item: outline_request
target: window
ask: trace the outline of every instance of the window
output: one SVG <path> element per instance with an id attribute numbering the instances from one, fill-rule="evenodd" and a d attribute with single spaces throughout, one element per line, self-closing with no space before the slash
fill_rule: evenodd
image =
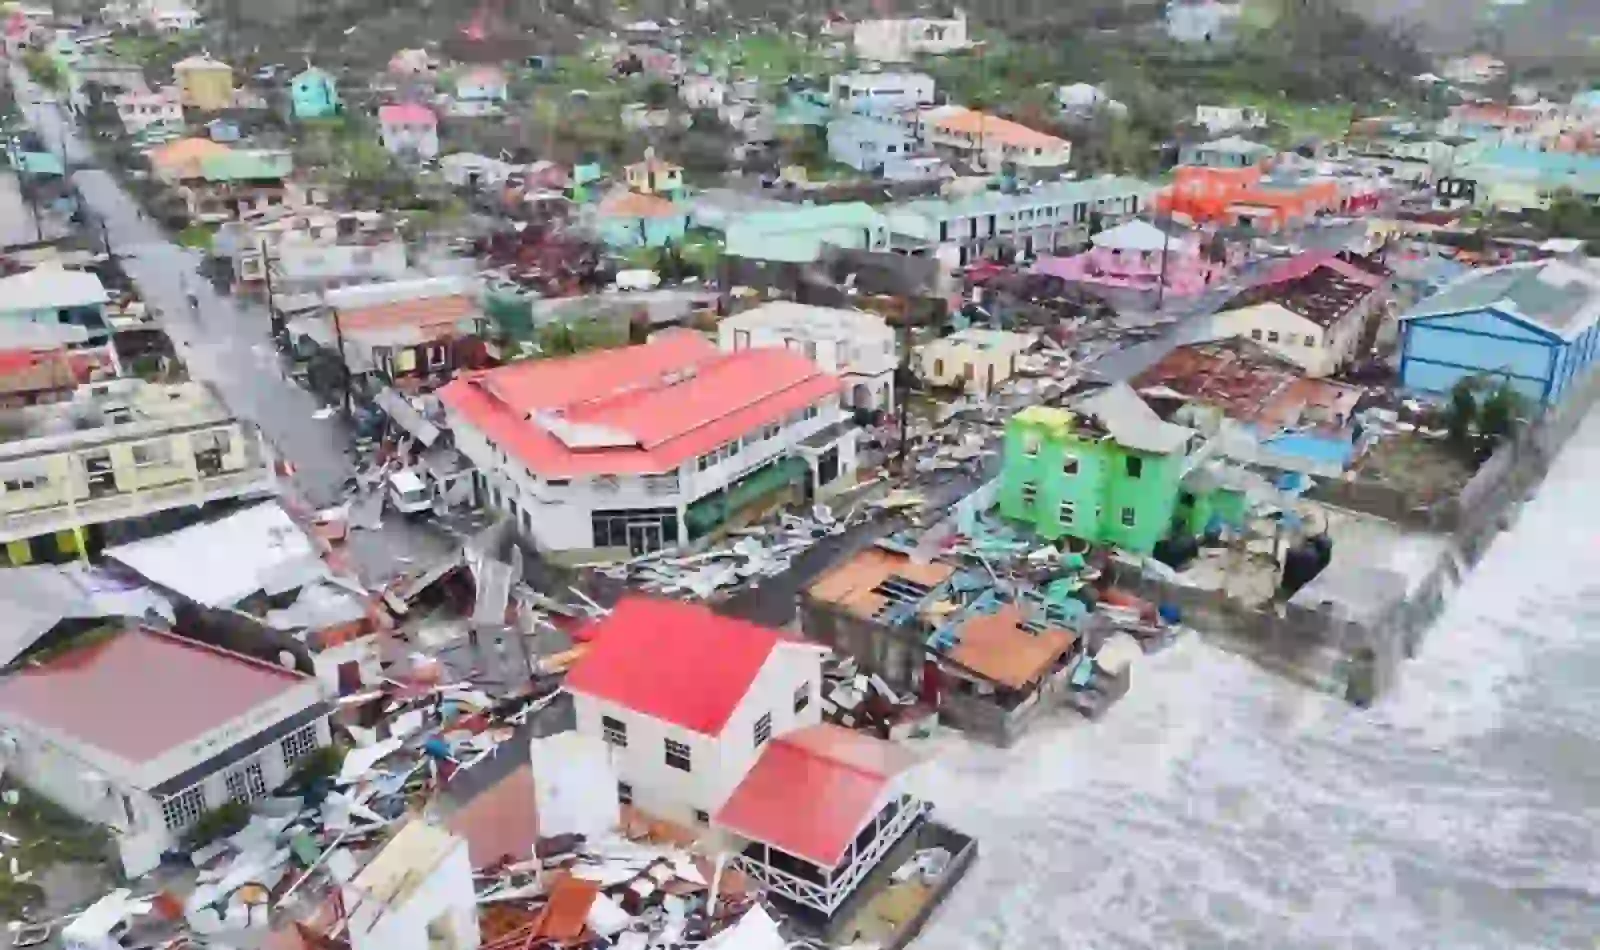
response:
<path id="1" fill-rule="evenodd" d="M 1024 507 L 1032 507 L 1036 501 L 1037 497 L 1037 484 L 1030 482 L 1024 482 L 1021 487 L 1021 501 Z"/>
<path id="2" fill-rule="evenodd" d="M 811 420 L 817 418 L 821 412 L 816 405 L 810 405 L 805 408 L 802 418 L 805 420 Z"/>
<path id="3" fill-rule="evenodd" d="M 619 782 L 617 788 L 619 802 L 623 804 L 631 804 L 633 800 L 633 790 L 631 784 L 624 782 Z"/>
<path id="4" fill-rule="evenodd" d="M 613 717 L 607 716 L 602 716 L 601 721 L 603 737 L 606 743 L 622 748 L 627 747 L 627 732 L 625 723 Z"/>
<path id="5" fill-rule="evenodd" d="M 736 351 L 750 348 L 750 331 L 746 330 L 735 330 L 733 334 L 733 347 Z"/>
<path id="6" fill-rule="evenodd" d="M 1128 477 L 1136 479 L 1142 477 L 1142 458 L 1135 456 L 1128 456 L 1125 461 L 1126 473 Z"/>
<path id="7" fill-rule="evenodd" d="M 1023 436 L 1022 450 L 1024 455 L 1031 458 L 1036 457 L 1039 453 L 1041 442 L 1037 435 L 1029 435 Z"/>
<path id="8" fill-rule="evenodd" d="M 764 427 L 761 431 L 760 437 L 763 442 L 777 437 L 781 431 L 781 425 L 777 423 L 773 423 Z"/>
<path id="9" fill-rule="evenodd" d="M 699 456 L 696 461 L 696 466 L 698 471 L 705 471 L 717 464 L 720 460 L 718 453 L 714 452 L 706 455 Z"/>
<path id="10" fill-rule="evenodd" d="M 933 373 L 936 379 L 943 378 L 945 373 L 944 362 L 941 358 L 934 361 L 934 368 Z"/>
<path id="11" fill-rule="evenodd" d="M 225 784 L 229 799 L 235 802 L 248 803 L 267 794 L 267 788 L 263 770 L 260 761 L 249 761 L 225 775 Z"/>
<path id="12" fill-rule="evenodd" d="M 798 714 L 804 710 L 809 706 L 811 695 L 811 687 L 809 683 L 805 683 L 796 689 L 793 699 L 794 701 L 794 712 Z"/>
<path id="13" fill-rule="evenodd" d="M 772 724 L 771 713 L 760 716 L 755 725 L 753 734 L 754 746 L 758 748 L 764 744 L 771 738 Z"/>
<path id="14" fill-rule="evenodd" d="M 280 747 L 285 766 L 292 766 L 300 759 L 309 754 L 317 748 L 317 726 L 313 723 L 302 728 L 290 734 L 280 741 Z"/>
<path id="15" fill-rule="evenodd" d="M 166 798 L 162 804 L 163 817 L 167 828 L 172 831 L 181 832 L 193 825 L 206 812 L 206 804 L 201 786 L 193 786 L 176 795 Z"/>
<path id="16" fill-rule="evenodd" d="M 1280 342 L 1280 333 L 1277 331 L 1270 331 L 1268 334 L 1268 342 L 1275 343 Z"/>
<path id="17" fill-rule="evenodd" d="M 48 484 L 48 479 L 43 476 L 22 476 L 16 478 L 4 479 L 3 486 L 6 492 L 33 490 L 44 487 Z"/>
<path id="18" fill-rule="evenodd" d="M 1062 474 L 1066 476 L 1075 476 L 1079 474 L 1080 466 L 1079 459 L 1074 456 L 1064 456 L 1062 464 Z"/>
<path id="19" fill-rule="evenodd" d="M 1060 503 L 1058 515 L 1061 523 L 1065 525 L 1072 525 L 1075 521 L 1075 503 L 1065 501 Z"/>
<path id="20" fill-rule="evenodd" d="M 1254 340 L 1259 341 L 1263 339 L 1263 331 L 1258 328 L 1251 331 L 1251 338 Z"/>
<path id="21" fill-rule="evenodd" d="M 1178 502 L 1179 507 L 1188 508 L 1193 506 L 1195 499 L 1193 494 L 1187 491 L 1179 493 Z"/>
<path id="22" fill-rule="evenodd" d="M 668 766 L 687 772 L 692 772 L 691 751 L 689 745 L 669 739 L 664 740 L 665 761 Z"/>
<path id="23" fill-rule="evenodd" d="M 710 818 L 709 814 L 703 810 L 696 809 L 694 812 L 694 820 L 700 824 L 709 824 Z"/>
<path id="24" fill-rule="evenodd" d="M 804 342 L 803 349 L 806 359 L 814 361 L 817 356 L 817 345 L 815 341 L 808 340 Z"/>
<path id="25" fill-rule="evenodd" d="M 1120 517 L 1122 526 L 1131 528 L 1136 526 L 1136 513 L 1134 508 L 1130 507 L 1122 507 Z"/>
<path id="26" fill-rule="evenodd" d="M 1317 347 L 1317 342 L 1315 335 L 1306 335 L 1304 339 L 1304 345 L 1307 347 Z"/>
<path id="27" fill-rule="evenodd" d="M 172 461 L 172 452 L 170 443 L 163 441 L 157 441 L 134 446 L 132 450 L 133 462 L 137 466 L 169 465 Z"/>

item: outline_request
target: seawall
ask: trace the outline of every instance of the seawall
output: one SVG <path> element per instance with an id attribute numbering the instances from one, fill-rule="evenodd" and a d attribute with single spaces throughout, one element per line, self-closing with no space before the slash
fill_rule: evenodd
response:
<path id="1" fill-rule="evenodd" d="M 1313 688 L 1332 692 L 1363 705 L 1391 687 L 1464 574 L 1484 556 L 1494 538 L 1514 521 L 1516 509 L 1539 487 L 1557 456 L 1600 398 L 1600 371 L 1594 371 L 1555 405 L 1500 447 L 1456 496 L 1425 507 L 1384 486 L 1340 482 L 1322 486 L 1311 496 L 1320 501 L 1383 518 L 1438 542 L 1423 563 L 1408 574 L 1341 561 L 1338 550 L 1324 574 L 1340 572 L 1330 586 L 1352 593 L 1308 607 L 1300 601 L 1262 606 L 1247 604 L 1220 591 L 1202 590 L 1143 575 L 1120 577 L 1117 581 L 1150 599 L 1180 607 L 1186 624 L 1223 646 L 1248 655 L 1266 667 Z"/>

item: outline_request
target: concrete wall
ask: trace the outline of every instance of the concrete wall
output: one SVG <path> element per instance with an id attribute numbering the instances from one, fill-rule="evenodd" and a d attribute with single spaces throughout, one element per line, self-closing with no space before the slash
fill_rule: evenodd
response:
<path id="1" fill-rule="evenodd" d="M 1554 459 L 1600 398 L 1600 372 L 1593 372 L 1574 386 L 1567 397 L 1499 449 L 1456 496 L 1428 508 L 1386 486 L 1335 481 L 1322 483 L 1311 495 L 1319 500 L 1388 518 L 1411 528 L 1436 532 L 1450 540 L 1437 560 L 1407 594 L 1374 609 L 1359 622 L 1296 605 L 1256 608 L 1216 591 L 1197 590 L 1134 574 L 1117 578 L 1118 584 L 1158 603 L 1175 605 L 1182 610 L 1185 624 L 1254 658 L 1265 666 L 1312 687 L 1343 694 L 1352 701 L 1365 702 L 1392 685 L 1404 660 L 1414 656 L 1428 627 L 1437 618 L 1464 572 L 1479 560 L 1497 534 L 1513 522 L 1516 507 L 1540 485 Z"/>

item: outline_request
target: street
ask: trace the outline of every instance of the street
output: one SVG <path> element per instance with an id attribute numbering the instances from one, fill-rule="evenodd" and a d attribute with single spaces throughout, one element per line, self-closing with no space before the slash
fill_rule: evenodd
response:
<path id="1" fill-rule="evenodd" d="M 88 212 L 104 223 L 113 251 L 147 304 L 158 316 L 192 377 L 215 384 L 233 413 L 254 423 L 277 456 L 293 464 L 292 495 L 318 510 L 344 501 L 344 486 L 355 470 L 349 431 L 337 413 L 325 419 L 314 418 L 322 403 L 288 377 L 271 336 L 269 316 L 265 305 L 218 292 L 199 272 L 200 253 L 173 243 L 106 170 L 90 166 L 97 161 L 55 104 L 31 102 L 30 82 L 15 63 L 9 71 L 27 120 L 43 137 L 61 142 Z M 357 531 L 350 534 L 351 555 L 364 581 L 384 582 L 393 572 L 426 565 L 454 548 L 456 540 L 427 523 L 390 515 L 378 532 Z M 198 300 L 198 312 L 192 312 L 187 299 L 192 292 Z"/>

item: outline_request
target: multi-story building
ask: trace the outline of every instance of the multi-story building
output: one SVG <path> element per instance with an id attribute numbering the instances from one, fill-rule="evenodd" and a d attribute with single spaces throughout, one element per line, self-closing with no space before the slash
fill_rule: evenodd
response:
<path id="1" fill-rule="evenodd" d="M 829 156 L 834 160 L 875 176 L 888 178 L 902 175 L 917 156 L 918 147 L 914 134 L 899 126 L 852 114 L 831 120 L 826 128 Z"/>
<path id="2" fill-rule="evenodd" d="M 436 157 L 439 152 L 438 118 L 435 112 L 427 106 L 416 103 L 401 103 L 382 106 L 379 110 L 380 140 L 385 149 L 393 155 L 406 160 L 429 159 Z"/>
<path id="3" fill-rule="evenodd" d="M 818 260 L 824 245 L 854 250 L 884 251 L 890 248 L 890 232 L 885 215 L 861 201 L 824 205 L 792 206 L 782 210 L 758 210 L 732 217 L 727 224 L 725 246 L 725 256 L 754 260 L 804 263 Z"/>
<path id="4" fill-rule="evenodd" d="M 173 67 L 183 105 L 204 112 L 216 112 L 230 108 L 233 104 L 234 93 L 232 69 L 229 65 L 205 55 L 190 57 L 180 61 Z"/>
<path id="5" fill-rule="evenodd" d="M 213 241 L 213 253 L 232 259 L 234 276 L 241 284 L 254 285 L 267 282 L 269 266 L 275 293 L 294 288 L 399 279 L 408 271 L 406 247 L 392 220 L 380 212 L 310 210 L 300 213 L 285 213 L 273 220 L 262 222 L 230 222 L 221 226 Z"/>
<path id="6" fill-rule="evenodd" d="M 137 134 L 153 126 L 166 126 L 180 131 L 184 125 L 183 107 L 177 89 L 169 88 L 151 92 L 130 92 L 115 96 L 113 101 L 120 121 L 128 133 Z"/>
<path id="7" fill-rule="evenodd" d="M 1194 123 L 1204 127 L 1214 135 L 1234 131 L 1265 128 L 1269 122 L 1266 115 L 1261 109 L 1245 106 L 1228 106 L 1196 105 Z"/>
<path id="8" fill-rule="evenodd" d="M 915 72 L 888 71 L 882 72 L 859 71 L 829 76 L 828 98 L 833 105 L 846 111 L 864 113 L 896 112 L 934 104 L 935 80 L 927 74 Z"/>
<path id="9" fill-rule="evenodd" d="M 1090 223 L 1095 220 L 1108 227 L 1145 209 L 1156 193 L 1155 186 L 1136 179 L 1108 176 L 1099 178 L 1043 184 L 1017 191 L 989 191 L 959 198 L 914 200 L 885 208 L 895 249 L 931 252 L 948 267 L 964 267 L 983 256 L 1007 249 L 1031 255 L 1079 249 L 1088 243 Z"/>
<path id="10" fill-rule="evenodd" d="M 1247 168 L 1256 166 L 1270 158 L 1275 153 L 1270 147 L 1235 136 L 1232 136 L 1214 141 L 1184 146 L 1180 149 L 1180 165 L 1215 168 Z"/>
<path id="11" fill-rule="evenodd" d="M 764 507 L 787 489 L 808 497 L 849 481 L 854 469 L 857 431 L 840 406 L 840 381 L 797 352 L 762 347 L 724 354 L 698 333 L 678 331 L 661 334 L 647 344 L 550 360 L 528 361 L 459 377 L 439 391 L 458 448 L 477 466 L 479 496 L 517 521 L 524 535 L 543 551 L 580 560 L 628 552 L 643 553 L 704 537 L 752 507 Z"/>
<path id="12" fill-rule="evenodd" d="M 1161 420 L 1126 384 L 1118 384 L 1077 403 L 1071 410 L 1034 405 L 1013 416 L 1006 431 L 999 508 L 1005 517 L 1030 524 L 1044 539 L 1068 537 L 1092 544 L 1114 545 L 1146 556 L 1177 527 L 1197 531 L 1187 516 L 1199 508 L 1192 502 L 1181 505 L 1185 477 L 1201 458 L 1196 431 Z"/>
<path id="13" fill-rule="evenodd" d="M 1246 337 L 1301 368 L 1309 377 L 1326 377 L 1348 367 L 1355 361 L 1370 318 L 1379 313 L 1386 296 L 1387 279 L 1331 252 L 1308 252 L 1279 265 L 1248 290 L 1228 302 L 1212 321 L 1216 335 Z"/>
<path id="14" fill-rule="evenodd" d="M 81 386 L 70 401 L 0 410 L 0 537 L 9 564 L 80 554 L 96 540 L 130 532 L 142 520 L 162 512 L 236 498 L 269 495 L 277 491 L 274 474 L 255 430 L 233 416 L 210 385 L 198 383 L 159 385 L 128 379 Z"/>
<path id="15" fill-rule="evenodd" d="M 594 631 L 593 646 L 568 676 L 578 733 L 605 743 L 618 781 L 617 798 L 667 819 L 717 832 L 732 840 L 733 865 L 784 897 L 831 916 L 896 843 L 931 809 L 907 791 L 901 779 L 916 758 L 892 743 L 822 721 L 821 658 L 828 649 L 746 622 L 717 616 L 703 606 L 635 597 L 622 600 Z"/>
<path id="16" fill-rule="evenodd" d="M 1039 171 L 1065 168 L 1071 161 L 1071 142 L 1012 121 L 957 105 L 944 105 L 890 119 L 912 127 L 922 142 L 963 160 L 982 170 L 998 173 L 1010 165 L 1025 171 Z"/>
<path id="17" fill-rule="evenodd" d="M 805 305 L 777 300 L 725 318 L 718 324 L 719 346 L 725 353 L 763 347 L 779 347 L 799 353 L 842 380 L 844 405 L 865 410 L 892 410 L 895 406 L 893 375 L 897 363 L 895 334 L 882 317 L 873 313 Z"/>

